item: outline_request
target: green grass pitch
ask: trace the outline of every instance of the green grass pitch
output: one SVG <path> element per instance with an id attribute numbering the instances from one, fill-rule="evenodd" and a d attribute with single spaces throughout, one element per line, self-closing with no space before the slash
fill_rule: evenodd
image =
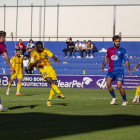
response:
<path id="1" fill-rule="evenodd" d="M 15 96 L 16 88 L 12 87 L 10 91 L 10 95 L 8 97 L 5 93 L 7 88 L 3 87 L 0 87 L 0 94 L 2 101 L 3 106 L 8 107 L 9 111 L 0 113 L 0 140 L 94 140 L 131 140 L 135 139 L 136 140 L 140 139 L 139 137 L 140 129 L 140 104 L 137 103 L 133 104 L 132 100 L 135 94 L 135 90 L 126 90 L 127 97 L 129 104 L 128 106 L 122 106 L 122 99 L 120 94 L 118 90 L 115 90 L 117 98 L 116 105 L 110 105 L 111 97 L 108 90 L 98 89 L 60 89 L 66 98 L 64 99 L 56 99 L 56 93 L 52 100 L 52 106 L 47 108 L 46 104 L 49 94 L 50 88 L 21 88 L 21 96 L 19 97 Z"/>

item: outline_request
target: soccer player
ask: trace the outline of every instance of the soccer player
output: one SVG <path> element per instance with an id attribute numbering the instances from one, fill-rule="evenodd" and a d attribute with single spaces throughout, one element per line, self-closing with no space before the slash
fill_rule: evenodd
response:
<path id="1" fill-rule="evenodd" d="M 10 88 L 15 78 L 17 77 L 18 81 L 17 88 L 16 96 L 20 96 L 21 94 L 19 92 L 21 87 L 21 83 L 23 76 L 24 71 L 23 68 L 23 57 L 20 56 L 21 52 L 20 49 L 16 49 L 16 56 L 13 56 L 10 61 L 12 65 L 13 69 L 14 67 L 15 72 L 11 72 L 11 78 L 8 84 L 8 88 L 6 92 L 6 95 L 9 95 Z"/>
<path id="2" fill-rule="evenodd" d="M 121 40 L 119 36 L 117 35 L 112 38 L 114 45 L 113 47 L 108 48 L 106 58 L 101 68 L 102 73 L 104 68 L 108 62 L 109 60 L 109 66 L 106 82 L 107 82 L 107 86 L 110 93 L 112 97 L 112 102 L 111 100 L 110 104 L 115 104 L 116 99 L 117 100 L 116 96 L 114 92 L 114 90 L 111 84 L 111 82 L 115 80 L 116 78 L 117 82 L 117 86 L 123 99 L 122 107 L 123 106 L 124 106 L 128 104 L 126 97 L 125 91 L 122 87 L 124 76 L 124 70 L 122 64 L 122 62 L 123 58 L 126 63 L 127 69 L 130 76 L 131 76 L 129 61 L 128 56 L 125 49 L 121 48 L 120 45 L 120 40 Z"/>
<path id="3" fill-rule="evenodd" d="M 139 99 L 140 89 L 140 82 L 136 90 L 135 96 L 132 102 L 135 103 L 139 103 Z M 132 72 L 134 72 L 135 71 L 136 73 L 136 68 L 140 66 L 140 61 L 134 68 Z"/>
<path id="4" fill-rule="evenodd" d="M 0 56 L 3 52 L 4 57 L 6 62 L 10 68 L 10 71 L 14 72 L 14 69 L 11 64 L 7 53 L 6 45 L 4 44 L 6 35 L 6 32 L 2 31 L 0 31 Z M 1 112 L 4 111 L 8 110 L 8 108 L 2 106 L 1 102 L 1 98 L 0 101 L 0 110 Z"/>
<path id="5" fill-rule="evenodd" d="M 58 93 L 57 98 L 61 98 L 64 99 L 65 97 L 60 91 L 56 85 L 57 77 L 55 70 L 52 67 L 50 61 L 48 57 L 48 56 L 53 58 L 54 62 L 55 60 L 60 66 L 60 62 L 59 61 L 48 49 L 44 48 L 43 49 L 43 45 L 41 41 L 37 41 L 39 42 L 36 42 L 36 50 L 33 50 L 31 54 L 31 59 L 30 64 L 28 68 L 31 67 L 33 67 L 37 65 L 39 69 L 40 73 L 44 79 L 45 80 L 51 85 L 51 88 L 49 98 L 46 104 L 48 105 L 46 106 L 51 106 L 51 103 L 50 102 L 55 92 L 57 92 Z"/>

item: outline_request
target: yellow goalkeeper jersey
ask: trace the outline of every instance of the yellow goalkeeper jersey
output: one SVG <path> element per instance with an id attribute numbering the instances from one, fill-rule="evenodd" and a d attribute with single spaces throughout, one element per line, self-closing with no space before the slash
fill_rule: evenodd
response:
<path id="1" fill-rule="evenodd" d="M 22 74 L 23 70 L 23 57 L 19 57 L 19 58 L 15 56 L 13 56 L 10 61 L 11 64 L 14 69 L 16 74 Z"/>
<path id="2" fill-rule="evenodd" d="M 49 66 L 51 66 L 50 59 L 49 61 L 48 55 L 50 57 L 54 56 L 53 55 L 48 49 L 44 48 L 42 53 L 38 53 L 35 49 L 31 54 L 31 59 L 30 63 L 33 63 L 38 60 L 41 60 L 41 63 L 37 63 L 37 65 L 39 69 L 40 70 Z"/>

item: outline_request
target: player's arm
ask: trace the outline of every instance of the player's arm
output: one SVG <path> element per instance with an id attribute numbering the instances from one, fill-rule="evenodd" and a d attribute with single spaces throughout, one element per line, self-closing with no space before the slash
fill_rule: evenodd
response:
<path id="1" fill-rule="evenodd" d="M 110 50 L 108 49 L 107 51 L 106 58 L 101 68 L 101 72 L 103 72 L 104 67 L 106 66 L 109 60 L 110 56 Z"/>
<path id="2" fill-rule="evenodd" d="M 131 76 L 130 67 L 129 61 L 126 61 L 126 64 L 129 75 Z"/>
<path id="3" fill-rule="evenodd" d="M 24 74 L 23 62 L 21 68 L 22 66 L 22 74 Z"/>
<path id="4" fill-rule="evenodd" d="M 29 64 L 28 69 L 31 67 L 34 67 L 38 64 L 36 63 L 41 63 L 41 60 L 38 60 L 33 63 L 30 62 L 30 66 Z"/>
<path id="5" fill-rule="evenodd" d="M 126 63 L 127 69 L 130 76 L 131 76 L 130 67 L 128 56 L 126 50 L 124 50 L 123 53 L 123 58 Z"/>
<path id="6" fill-rule="evenodd" d="M 60 66 L 60 61 L 57 59 L 58 58 L 53 55 L 52 57 L 54 61 L 56 61 Z"/>
<path id="7" fill-rule="evenodd" d="M 136 68 L 140 66 L 140 61 L 134 68 L 132 71 L 133 73 L 135 71 L 136 73 Z"/>
<path id="8" fill-rule="evenodd" d="M 8 54 L 6 52 L 4 53 L 3 54 L 6 62 L 10 68 L 11 69 L 9 70 L 14 72 L 14 69 L 11 64 L 10 61 Z"/>
<path id="9" fill-rule="evenodd" d="M 103 72 L 104 67 L 106 66 L 109 60 L 110 59 L 106 58 L 101 68 L 101 72 Z"/>

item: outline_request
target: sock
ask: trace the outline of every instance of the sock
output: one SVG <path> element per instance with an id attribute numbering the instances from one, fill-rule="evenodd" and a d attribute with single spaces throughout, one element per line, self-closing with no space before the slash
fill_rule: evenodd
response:
<path id="1" fill-rule="evenodd" d="M 135 97 L 139 95 L 140 91 L 140 86 L 138 86 L 136 90 L 136 92 Z"/>
<path id="2" fill-rule="evenodd" d="M 9 91 L 12 84 L 9 82 L 8 85 L 8 86 Z"/>
<path id="3" fill-rule="evenodd" d="M 21 86 L 21 83 L 18 83 L 17 86 L 17 92 L 18 94 Z"/>
<path id="4" fill-rule="evenodd" d="M 61 93 L 57 86 L 53 83 L 54 84 L 51 84 L 52 89 L 59 94 L 60 93 Z"/>
<path id="5" fill-rule="evenodd" d="M 123 99 L 124 102 L 127 102 L 126 95 L 126 94 L 122 95 L 121 95 Z"/>
<path id="6" fill-rule="evenodd" d="M 112 98 L 116 98 L 114 91 L 115 90 L 110 90 L 112 91 L 109 91 L 112 97 Z"/>
<path id="7" fill-rule="evenodd" d="M 139 96 L 135 96 L 135 99 L 139 98 L 137 97 Z"/>
<path id="8" fill-rule="evenodd" d="M 49 97 L 48 101 L 52 101 L 51 100 L 54 94 L 55 93 L 53 89 L 51 88 Z"/>

